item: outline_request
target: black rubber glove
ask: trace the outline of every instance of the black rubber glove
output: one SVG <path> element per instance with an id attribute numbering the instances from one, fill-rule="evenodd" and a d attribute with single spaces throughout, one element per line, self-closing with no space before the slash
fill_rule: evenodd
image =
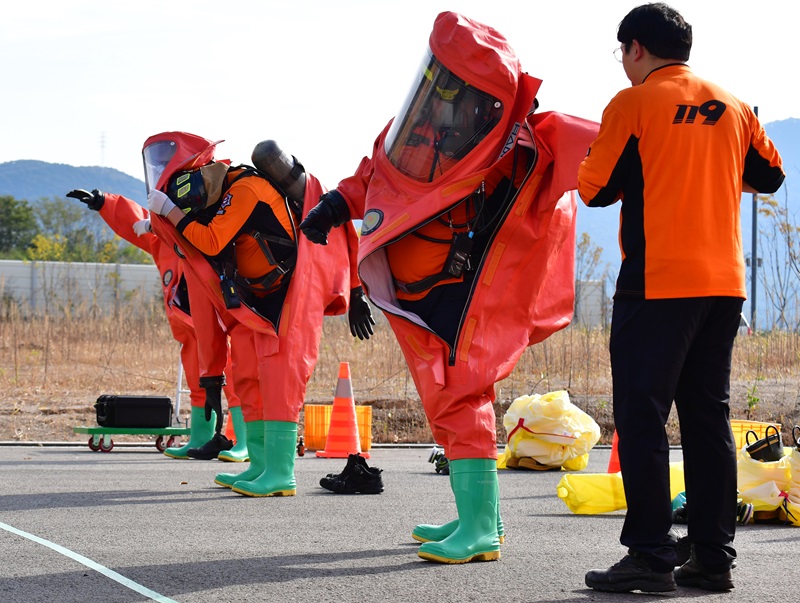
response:
<path id="1" fill-rule="evenodd" d="M 88 191 L 81 189 L 76 189 L 67 193 L 65 196 L 76 199 L 86 204 L 90 210 L 99 211 L 102 207 L 105 201 L 105 197 L 104 193 L 95 188 L 90 194 Z"/>
<path id="2" fill-rule="evenodd" d="M 223 418 L 221 398 L 222 394 L 222 387 L 225 383 L 225 379 L 223 375 L 222 377 L 200 377 L 200 387 L 204 388 L 206 393 L 204 411 L 205 409 L 205 417 L 206 421 L 211 421 L 212 411 L 216 412 L 216 417 L 215 432 L 220 435 L 223 423 Z"/>
<path id="3" fill-rule="evenodd" d="M 328 234 L 332 228 L 340 226 L 350 219 L 349 209 L 342 195 L 335 190 L 322 194 L 319 203 L 310 211 L 304 220 L 300 223 L 299 228 L 310 241 L 316 244 L 327 245 Z"/>
<path id="4" fill-rule="evenodd" d="M 372 316 L 370 307 L 362 287 L 359 286 L 351 289 L 348 317 L 351 333 L 353 337 L 357 337 L 361 340 L 368 339 L 374 332 L 372 328 L 375 322 Z"/>

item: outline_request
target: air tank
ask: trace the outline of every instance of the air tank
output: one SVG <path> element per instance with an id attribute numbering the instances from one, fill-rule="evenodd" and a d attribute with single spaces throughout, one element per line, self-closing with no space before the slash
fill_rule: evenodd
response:
<path id="1" fill-rule="evenodd" d="M 266 140 L 256 144 L 251 157 L 254 167 L 266 174 L 278 190 L 302 207 L 304 199 L 306 176 L 305 170 L 301 163 L 293 156 L 286 154 L 277 144 L 274 140 Z"/>

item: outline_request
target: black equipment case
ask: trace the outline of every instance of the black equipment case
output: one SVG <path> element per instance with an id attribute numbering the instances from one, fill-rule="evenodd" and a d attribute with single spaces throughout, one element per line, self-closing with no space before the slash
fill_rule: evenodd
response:
<path id="1" fill-rule="evenodd" d="M 173 410 L 171 398 L 162 396 L 142 396 L 100 395 L 95 404 L 98 425 L 105 427 L 160 428 L 165 428 L 171 426 Z"/>

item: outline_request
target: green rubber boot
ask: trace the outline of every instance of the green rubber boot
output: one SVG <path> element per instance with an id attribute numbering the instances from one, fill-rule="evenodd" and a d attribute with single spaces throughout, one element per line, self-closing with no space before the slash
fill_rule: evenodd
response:
<path id="1" fill-rule="evenodd" d="M 249 481 L 241 480 L 234 483 L 232 491 L 248 496 L 264 497 L 273 496 L 294 496 L 296 492 L 296 482 L 294 472 L 298 424 L 293 422 L 265 421 L 265 445 L 266 467 L 261 475 Z"/>
<path id="2" fill-rule="evenodd" d="M 212 412 L 211 421 L 206 421 L 204 407 L 193 407 L 191 409 L 190 421 L 189 425 L 190 431 L 190 435 L 188 443 L 180 447 L 174 447 L 168 448 L 163 452 L 167 456 L 176 459 L 190 459 L 187 453 L 190 448 L 199 448 L 208 442 L 214 434 L 214 428 L 216 420 L 215 413 Z"/>
<path id="3" fill-rule="evenodd" d="M 412 533 L 412 538 L 422 543 L 429 542 L 438 542 L 444 539 L 454 532 L 458 525 L 458 518 L 445 524 L 440 525 L 430 524 L 420 524 L 415 527 Z M 504 544 L 504 526 L 502 517 L 499 511 L 499 490 L 498 492 L 498 502 L 497 525 L 498 535 L 500 544 Z M 452 476 L 450 481 L 452 489 Z"/>
<path id="4" fill-rule="evenodd" d="M 245 422 L 240 407 L 231 407 L 229 410 L 230 420 L 232 420 L 236 443 L 230 450 L 220 452 L 217 456 L 218 460 L 230 462 L 244 462 L 248 460 L 248 451 Z"/>
<path id="5" fill-rule="evenodd" d="M 220 473 L 215 476 L 214 483 L 228 488 L 232 488 L 234 483 L 240 480 L 249 480 L 257 478 L 264 471 L 266 464 L 265 441 L 265 421 L 255 421 L 245 422 L 244 429 L 246 435 L 245 439 L 249 453 L 250 463 L 249 467 L 244 472 L 238 473 Z"/>
<path id="6" fill-rule="evenodd" d="M 421 545 L 418 552 L 419 556 L 425 559 L 442 563 L 455 564 L 464 563 L 475 560 L 496 560 L 500 558 L 500 544 L 497 530 L 498 522 L 498 488 L 496 462 L 491 459 L 461 459 L 450 462 L 452 486 L 458 512 L 458 525 L 450 535 L 438 542 L 428 542 Z"/>

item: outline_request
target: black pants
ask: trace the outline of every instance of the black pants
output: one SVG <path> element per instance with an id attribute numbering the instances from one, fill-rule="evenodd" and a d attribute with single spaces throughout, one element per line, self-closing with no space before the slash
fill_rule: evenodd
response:
<path id="1" fill-rule="evenodd" d="M 613 386 L 614 419 L 619 438 L 618 450 L 628 509 L 620 540 L 624 546 L 644 554 L 655 571 L 670 571 L 676 563 L 674 536 L 669 533 L 672 524 L 669 479 L 669 447 L 665 426 L 674 399 L 679 417 L 684 464 L 688 517 L 688 535 L 694 546 L 697 559 L 712 572 L 727 571 L 736 555 L 732 546 L 736 522 L 737 472 L 735 445 L 729 422 L 729 402 L 732 347 L 740 322 L 743 299 L 726 297 L 649 300 L 616 297 L 614 301 L 610 345 Z"/>

